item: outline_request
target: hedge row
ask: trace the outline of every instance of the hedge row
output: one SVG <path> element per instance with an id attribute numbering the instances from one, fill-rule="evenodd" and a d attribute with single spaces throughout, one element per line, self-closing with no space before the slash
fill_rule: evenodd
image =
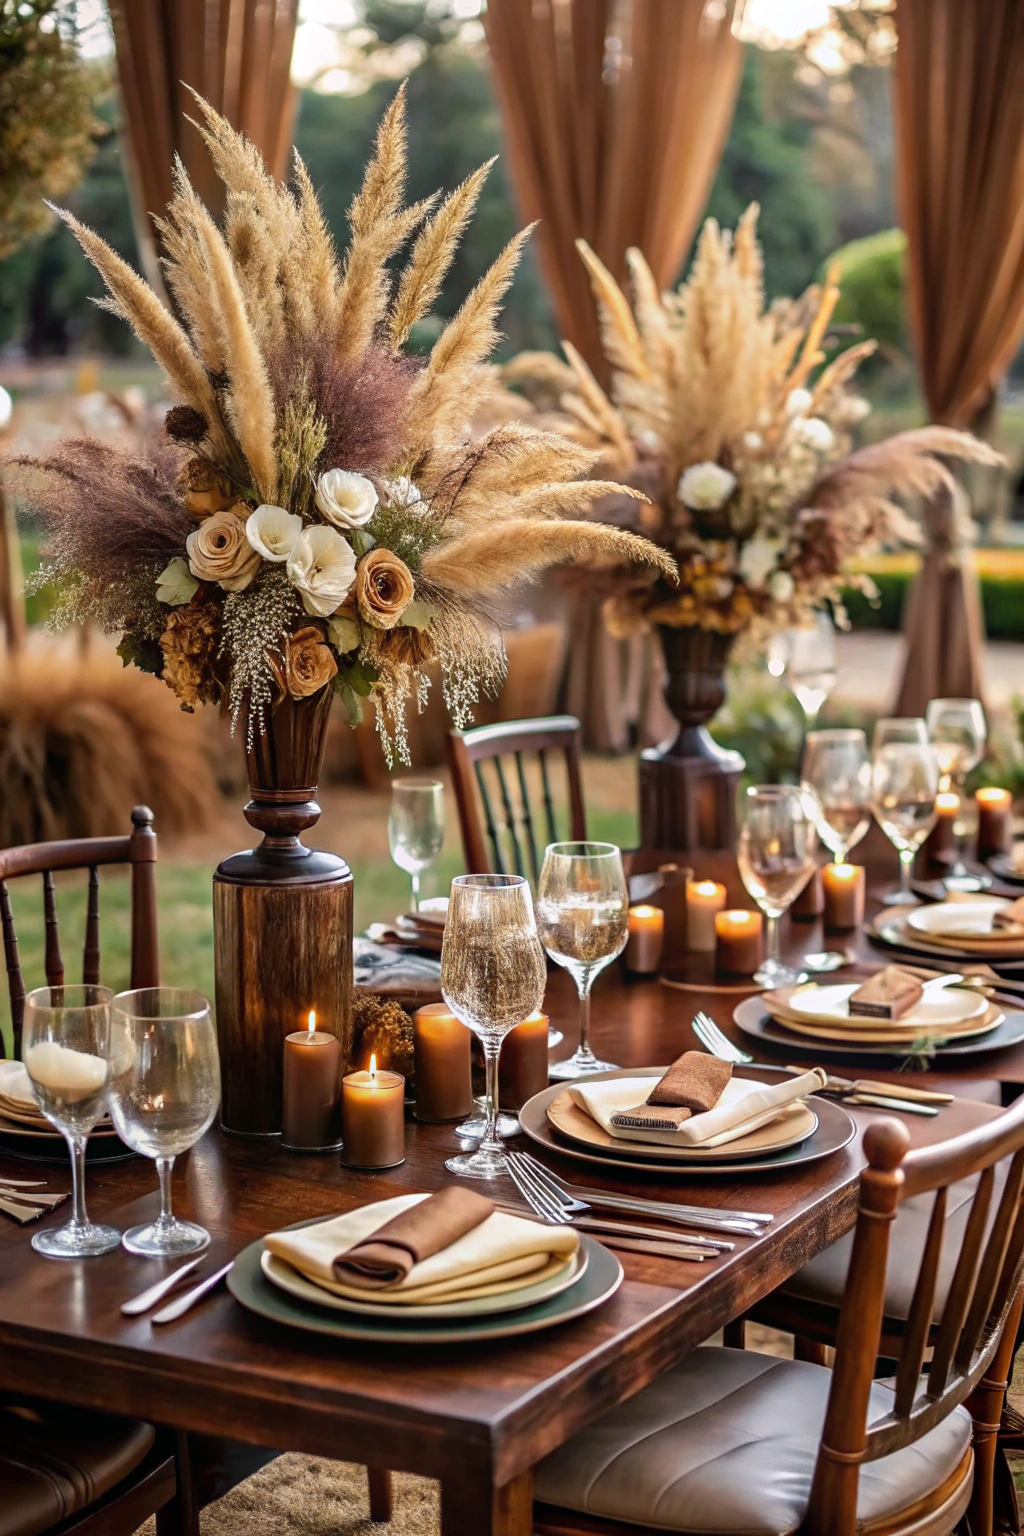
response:
<path id="1" fill-rule="evenodd" d="M 1024 641 L 1024 580 L 1020 577 L 999 577 L 982 573 L 980 581 L 987 637 L 998 640 Z M 905 572 L 874 572 L 873 578 L 878 588 L 879 596 L 875 607 L 860 591 L 846 591 L 844 599 L 853 629 L 876 629 L 899 630 L 904 600 L 912 577 Z"/>

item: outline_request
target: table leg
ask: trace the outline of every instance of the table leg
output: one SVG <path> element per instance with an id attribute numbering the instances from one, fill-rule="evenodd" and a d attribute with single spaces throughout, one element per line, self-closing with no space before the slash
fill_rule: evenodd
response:
<path id="1" fill-rule="evenodd" d="M 392 1518 L 392 1484 L 390 1470 L 368 1467 L 367 1472 L 368 1476 L 370 1520 L 375 1523 L 388 1523 Z"/>
<path id="2" fill-rule="evenodd" d="M 441 1495 L 441 1536 L 532 1536 L 533 1473 L 531 1468 L 500 1488 L 470 1474 L 458 1479 L 442 1480 Z"/>

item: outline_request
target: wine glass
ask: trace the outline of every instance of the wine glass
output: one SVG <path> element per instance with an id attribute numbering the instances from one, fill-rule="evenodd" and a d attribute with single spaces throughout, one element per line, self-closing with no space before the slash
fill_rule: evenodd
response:
<path id="1" fill-rule="evenodd" d="M 138 1154 L 155 1159 L 159 1181 L 161 1208 L 156 1221 L 128 1229 L 121 1242 L 129 1252 L 150 1257 L 175 1257 L 204 1249 L 211 1239 L 205 1228 L 172 1215 L 171 1180 L 175 1156 L 191 1147 L 212 1124 L 220 1099 L 220 1073 L 216 1038 L 209 1002 L 199 993 L 178 988 L 154 987 L 120 993 L 111 1003 L 109 1104 L 112 1121 L 122 1141 Z"/>
<path id="2" fill-rule="evenodd" d="M 737 850 L 739 870 L 745 887 L 767 918 L 767 958 L 753 978 L 758 985 L 772 987 L 798 984 L 805 974 L 783 963 L 780 956 L 778 920 L 800 893 L 815 868 L 815 829 L 811 811 L 800 788 L 790 785 L 749 786 L 741 798 L 742 823 Z"/>
<path id="3" fill-rule="evenodd" d="M 444 792 L 442 782 L 434 779 L 406 777 L 393 780 L 388 825 L 390 851 L 393 861 L 411 876 L 412 890 L 412 911 L 418 911 L 421 874 L 434 862 L 442 848 L 444 836 Z"/>
<path id="4" fill-rule="evenodd" d="M 445 1166 L 452 1173 L 489 1180 L 507 1172 L 507 1155 L 496 1133 L 499 1052 L 505 1035 L 539 1008 L 545 992 L 546 968 L 537 930 L 529 884 L 521 876 L 480 874 L 460 876 L 453 880 L 441 957 L 441 992 L 447 1007 L 481 1039 L 486 1065 L 486 1122 L 483 1136 L 476 1150 L 447 1159 Z"/>
<path id="5" fill-rule="evenodd" d="M 939 767 L 935 752 L 929 742 L 925 720 L 920 718 L 884 718 L 876 724 L 872 746 L 872 807 L 876 820 L 900 855 L 900 886 L 882 896 L 883 904 L 913 904 L 917 900 L 911 888 L 911 873 L 915 855 L 936 821 L 935 798 L 939 788 Z"/>
<path id="6" fill-rule="evenodd" d="M 615 1070 L 613 1064 L 597 1059 L 589 1045 L 590 993 L 594 978 L 622 952 L 628 939 L 628 894 L 619 848 L 614 844 L 599 842 L 552 843 L 546 850 L 538 888 L 537 904 L 539 933 L 549 956 L 569 971 L 577 986 L 580 1002 L 580 1035 L 578 1048 L 570 1058 L 551 1065 L 550 1076 L 558 1080 L 569 1080 L 599 1071 Z"/>
<path id="7" fill-rule="evenodd" d="M 801 785 L 812 802 L 818 836 L 832 854 L 836 863 L 846 863 L 851 851 L 865 836 L 871 821 L 872 787 L 871 763 L 865 733 L 859 729 L 829 729 L 810 731 L 805 738 L 802 761 Z"/>
<path id="8" fill-rule="evenodd" d="M 785 679 L 787 685 L 800 704 L 808 726 L 813 726 L 821 707 L 835 688 L 837 673 L 834 626 L 828 613 L 818 612 L 810 625 L 778 631 L 768 642 L 767 663 L 771 675 Z"/>
<path id="9" fill-rule="evenodd" d="M 982 703 L 976 699 L 942 698 L 932 700 L 927 706 L 925 718 L 929 739 L 935 751 L 940 774 L 940 790 L 956 789 L 961 798 L 961 811 L 954 824 L 956 843 L 956 859 L 944 882 L 947 888 L 969 891 L 981 890 L 991 884 L 990 876 L 971 874 L 963 860 L 963 843 L 968 831 L 964 785 L 968 773 L 982 761 L 987 743 L 987 725 Z"/>
<path id="10" fill-rule="evenodd" d="M 85 1154 L 88 1136 L 105 1112 L 109 1065 L 111 991 L 97 984 L 37 988 L 27 994 L 24 1003 L 22 1057 L 36 1102 L 47 1119 L 64 1135 L 70 1149 L 73 1187 L 71 1219 L 62 1227 L 37 1232 L 32 1239 L 32 1248 L 51 1257 L 72 1258 L 95 1256 L 117 1247 L 122 1239 L 118 1229 L 89 1221 L 84 1196 Z"/>

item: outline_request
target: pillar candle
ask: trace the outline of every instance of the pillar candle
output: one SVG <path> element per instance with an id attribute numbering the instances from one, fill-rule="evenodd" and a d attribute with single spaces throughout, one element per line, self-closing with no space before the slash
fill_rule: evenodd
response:
<path id="1" fill-rule="evenodd" d="M 716 947 L 715 917 L 725 906 L 727 890 L 724 885 L 710 880 L 690 881 L 686 885 L 687 936 L 688 950 L 696 952 L 713 952 Z"/>
<path id="2" fill-rule="evenodd" d="M 660 908 L 648 905 L 639 905 L 628 908 L 628 939 L 624 954 L 624 965 L 628 971 L 638 975 L 651 975 L 658 971 L 662 956 L 665 927 L 665 914 Z"/>
<path id="3" fill-rule="evenodd" d="M 537 1010 L 525 1021 L 511 1030 L 502 1040 L 499 1061 L 499 1108 L 517 1112 L 528 1100 L 548 1086 L 548 1016 Z"/>
<path id="4" fill-rule="evenodd" d="M 1012 841 L 1012 796 L 1009 790 L 986 786 L 976 792 L 975 799 L 978 811 L 977 854 L 979 860 L 984 861 L 994 854 L 1009 851 Z"/>
<path id="5" fill-rule="evenodd" d="M 320 1150 L 339 1146 L 339 1079 L 341 1071 L 340 1043 L 334 1035 L 316 1029 L 316 1013 L 311 1010 L 308 1016 L 308 1030 L 287 1034 L 284 1044 L 283 1073 L 282 1145 L 293 1150 Z"/>
<path id="6" fill-rule="evenodd" d="M 803 921 L 812 921 L 824 912 L 825 902 L 820 870 L 816 868 L 789 909 L 791 918 Z"/>
<path id="7" fill-rule="evenodd" d="M 458 1121 L 465 1118 L 472 1109 L 471 1055 L 472 1033 L 456 1019 L 442 1002 L 421 1007 L 413 1015 L 415 1074 L 415 1119 L 428 1122 Z"/>
<path id="8" fill-rule="evenodd" d="M 865 907 L 865 871 L 863 866 L 857 866 L 847 863 L 830 863 L 821 870 L 824 899 L 824 927 L 829 930 L 853 929 L 863 924 Z"/>
<path id="9" fill-rule="evenodd" d="M 402 1075 L 388 1071 L 377 1071 L 375 1056 L 371 1056 L 369 1070 L 349 1074 L 342 1081 L 343 1160 L 347 1165 L 358 1168 L 386 1168 L 396 1166 L 405 1160 L 404 1091 L 405 1080 Z"/>
<path id="10" fill-rule="evenodd" d="M 959 795 L 954 792 L 942 792 L 937 794 L 935 802 L 937 819 L 924 844 L 925 857 L 932 863 L 947 865 L 955 860 L 957 844 L 955 825 L 960 812 L 961 804 Z"/>
<path id="11" fill-rule="evenodd" d="M 716 940 L 716 969 L 726 973 L 752 975 L 761 963 L 763 947 L 762 940 L 763 919 L 760 912 L 739 909 L 719 912 L 714 917 Z"/>

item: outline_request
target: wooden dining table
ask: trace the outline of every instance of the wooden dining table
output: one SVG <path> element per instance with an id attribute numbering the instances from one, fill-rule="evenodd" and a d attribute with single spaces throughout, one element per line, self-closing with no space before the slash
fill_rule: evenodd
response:
<path id="1" fill-rule="evenodd" d="M 624 1284 L 598 1311 L 547 1331 L 498 1343 L 429 1347 L 369 1346 L 305 1333 L 255 1317 L 220 1287 L 177 1322 L 162 1326 L 120 1314 L 120 1304 L 164 1273 L 164 1265 L 119 1251 L 85 1261 L 52 1261 L 31 1250 L 31 1230 L 4 1220 L 0 1233 L 0 1388 L 144 1418 L 194 1434 L 224 1437 L 277 1451 L 307 1452 L 440 1479 L 443 1536 L 529 1536 L 533 1468 L 539 1460 L 612 1406 L 633 1394 L 745 1311 L 853 1225 L 862 1157 L 859 1139 L 821 1161 L 771 1174 L 632 1178 L 587 1167 L 585 1183 L 694 1203 L 768 1211 L 775 1219 L 761 1238 L 735 1237 L 735 1251 L 702 1263 L 623 1251 Z M 408 1123 L 407 1162 L 385 1173 L 352 1172 L 335 1156 L 286 1153 L 275 1140 L 239 1139 L 213 1130 L 184 1158 L 175 1172 L 175 1208 L 210 1229 L 213 1241 L 202 1272 L 212 1270 L 269 1230 L 401 1193 L 434 1190 L 450 1181 L 443 1162 L 457 1144 L 451 1127 Z M 598 980 L 594 1000 L 595 1043 L 625 1066 L 667 1063 L 688 1043 L 695 996 L 648 981 L 627 983 L 616 966 Z M 125 1227 L 157 1214 L 156 1174 L 149 1161 L 89 1165 L 87 1191 L 91 1217 Z M 916 1146 L 955 1135 L 1000 1112 L 995 1106 L 962 1096 L 932 1119 L 901 1115 Z M 546 1007 L 571 1044 L 576 1004 L 564 973 L 551 973 Z M 29 1177 L 32 1165 L 0 1155 L 0 1176 Z M 572 1177 L 573 1163 L 544 1154 L 551 1165 Z M 852 1110 L 860 1132 L 877 1114 Z"/>

